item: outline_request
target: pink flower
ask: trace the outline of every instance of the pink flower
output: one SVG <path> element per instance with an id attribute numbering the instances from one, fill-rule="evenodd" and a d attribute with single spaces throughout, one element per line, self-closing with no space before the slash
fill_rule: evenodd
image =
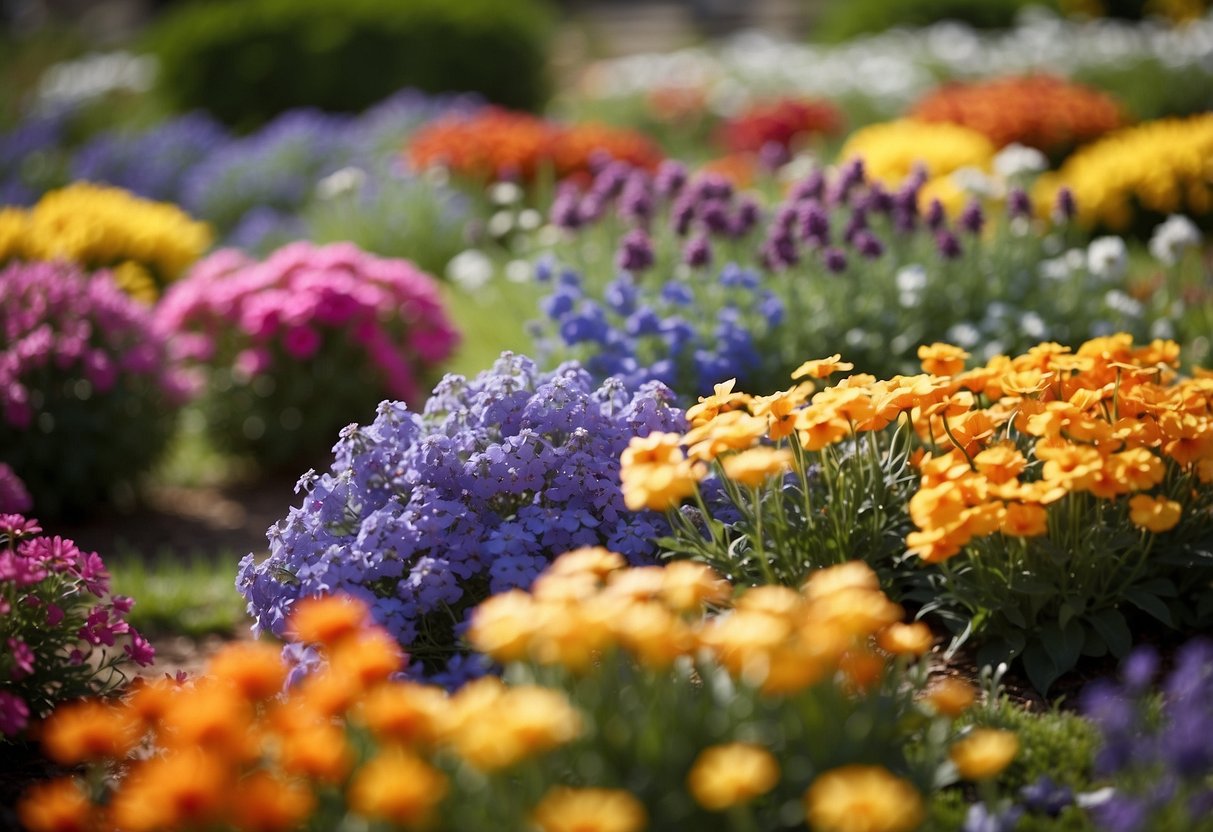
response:
<path id="1" fill-rule="evenodd" d="M 0 514 L 28 512 L 32 507 L 32 499 L 23 482 L 7 464 L 0 463 Z"/>
<path id="2" fill-rule="evenodd" d="M 283 337 L 283 346 L 292 357 L 302 360 L 312 357 L 318 350 L 322 341 L 321 337 L 315 329 L 307 326 L 299 326 L 288 330 Z"/>
<path id="3" fill-rule="evenodd" d="M 17 681 L 33 673 L 35 660 L 35 656 L 31 648 L 22 639 L 10 637 L 7 641 L 13 665 L 10 675 L 12 680 Z"/>
<path id="4" fill-rule="evenodd" d="M 235 358 L 234 371 L 239 378 L 246 382 L 261 373 L 268 371 L 272 364 L 272 355 L 266 347 L 253 347 L 241 351 Z"/>
<path id="5" fill-rule="evenodd" d="M 79 630 L 78 636 L 89 644 L 95 646 L 103 645 L 114 647 L 116 635 L 128 632 L 130 628 L 126 622 L 119 620 L 111 621 L 109 616 L 110 610 L 99 605 L 92 610 L 87 617 L 86 624 Z"/>
<path id="6" fill-rule="evenodd" d="M 8 691 L 0 690 L 0 734 L 9 737 L 13 737 L 22 732 L 28 723 L 30 716 L 30 711 L 28 706 L 22 698 Z"/>
<path id="7" fill-rule="evenodd" d="M 130 629 L 130 642 L 124 646 L 124 652 L 134 661 L 141 666 L 145 667 L 153 664 L 155 657 L 155 651 L 151 644 L 140 634 L 136 630 Z"/>
<path id="8" fill-rule="evenodd" d="M 47 603 L 47 625 L 53 627 L 61 623 L 65 616 L 64 610 L 59 605 L 52 603 Z"/>
<path id="9" fill-rule="evenodd" d="M 118 368 L 108 354 L 101 350 L 93 349 L 85 356 L 84 363 L 85 376 L 97 392 L 106 392 L 113 388 L 118 378 Z"/>

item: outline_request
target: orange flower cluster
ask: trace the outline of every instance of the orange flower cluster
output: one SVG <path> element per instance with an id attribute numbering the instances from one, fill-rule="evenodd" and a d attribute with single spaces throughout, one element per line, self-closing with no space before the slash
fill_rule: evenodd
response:
<path id="1" fill-rule="evenodd" d="M 408 161 L 417 169 L 441 166 L 462 177 L 484 182 L 506 179 L 532 180 L 548 166 L 558 179 L 573 175 L 588 175 L 592 164 L 601 155 L 647 169 L 654 169 L 663 157 L 655 144 L 639 133 L 595 123 L 565 125 L 528 114 L 497 108 L 487 108 L 469 116 L 455 116 L 438 120 L 420 129 L 413 137 L 407 150 Z"/>
<path id="2" fill-rule="evenodd" d="M 717 134 L 717 141 L 731 153 L 757 153 L 770 143 L 791 151 L 799 143 L 815 135 L 833 136 L 839 133 L 843 126 L 844 115 L 835 105 L 826 100 L 783 98 L 774 101 L 757 103 L 722 123 Z"/>
<path id="3" fill-rule="evenodd" d="M 1102 91 L 1050 75 L 1029 75 L 966 83 L 947 84 L 929 94 L 912 109 L 911 116 L 922 121 L 955 123 L 971 128 L 985 135 L 1000 148 L 1015 143 L 1034 147 L 1050 155 L 1060 155 L 1079 145 L 1095 139 L 1125 124 L 1125 115 L 1115 100 Z"/>
<path id="4" fill-rule="evenodd" d="M 919 348 L 924 374 L 879 381 L 868 375 L 853 375 L 813 395 L 808 383 L 762 398 L 734 392 L 729 381 L 686 413 L 693 428 L 685 435 L 659 434 L 633 441 L 622 457 L 621 478 L 628 507 L 667 510 L 695 492 L 709 462 L 719 460 L 726 476 L 751 488 L 790 469 L 794 456 L 773 446 L 789 439 L 806 452 L 818 451 L 861 434 L 908 422 L 923 446 L 917 454 L 922 486 L 910 500 L 909 513 L 918 530 L 907 536 L 908 548 L 930 563 L 956 556 L 972 538 L 997 533 L 1018 537 L 1045 535 L 1049 528 L 1048 506 L 1071 493 L 1084 492 L 1103 500 L 1124 501 L 1130 521 L 1145 532 L 1162 533 L 1178 525 L 1184 511 L 1179 499 L 1195 487 L 1213 485 L 1213 373 L 1201 372 L 1192 379 L 1177 378 L 1179 345 L 1166 340 L 1135 348 L 1129 335 L 1122 334 L 1088 341 L 1076 351 L 1047 342 L 1016 358 L 996 357 L 985 366 L 965 371 L 966 351 L 943 343 Z M 824 378 L 852 367 L 835 357 L 805 363 L 793 376 Z"/>

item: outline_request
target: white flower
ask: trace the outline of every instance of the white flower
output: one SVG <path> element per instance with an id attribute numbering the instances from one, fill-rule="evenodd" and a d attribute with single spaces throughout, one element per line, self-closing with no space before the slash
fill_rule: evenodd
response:
<path id="1" fill-rule="evenodd" d="M 1202 238 L 1199 230 L 1192 221 L 1185 216 L 1175 214 L 1170 216 L 1162 223 L 1156 227 L 1148 245 L 1151 255 L 1165 265 L 1174 265 L 1179 259 L 1187 248 L 1199 245 Z"/>
<path id="2" fill-rule="evenodd" d="M 1045 156 L 1038 150 L 1014 142 L 1000 151 L 993 160 L 993 166 L 996 173 L 1003 178 L 1010 179 L 1021 175 L 1041 172 L 1048 167 L 1048 162 Z"/>
<path id="3" fill-rule="evenodd" d="M 1107 292 L 1104 299 L 1105 304 L 1111 309 L 1121 313 L 1130 317 L 1140 317 L 1143 310 L 1142 304 L 1116 288 Z"/>
<path id="4" fill-rule="evenodd" d="M 520 186 L 512 182 L 505 181 L 496 183 L 491 186 L 489 193 L 490 199 L 495 205 L 504 206 L 508 206 L 520 201 L 523 196 L 523 192 Z"/>
<path id="5" fill-rule="evenodd" d="M 951 175 L 951 179 L 960 189 L 974 196 L 996 198 L 1001 196 L 1002 188 L 1000 184 L 981 170 L 975 167 L 963 167 L 954 171 Z"/>
<path id="6" fill-rule="evenodd" d="M 1087 266 L 1092 275 L 1105 280 L 1116 280 L 1123 276 L 1127 270 L 1128 264 L 1127 250 L 1124 242 L 1121 238 L 1113 236 L 1106 236 L 1095 239 L 1091 242 L 1087 250 Z"/>
<path id="7" fill-rule="evenodd" d="M 455 256 L 448 264 L 446 269 L 447 277 L 462 288 L 468 291 L 475 291 L 483 287 L 493 276 L 493 263 L 487 255 L 476 249 L 468 249 Z"/>
<path id="8" fill-rule="evenodd" d="M 350 166 L 338 170 L 322 179 L 317 183 L 315 191 L 317 198 L 324 200 L 332 199 L 342 195 L 360 190 L 366 179 L 366 173 L 359 168 Z"/>
<path id="9" fill-rule="evenodd" d="M 896 285 L 899 291 L 907 293 L 915 293 L 924 289 L 928 281 L 927 273 L 924 267 L 918 264 L 910 264 L 900 269 L 895 276 Z"/>

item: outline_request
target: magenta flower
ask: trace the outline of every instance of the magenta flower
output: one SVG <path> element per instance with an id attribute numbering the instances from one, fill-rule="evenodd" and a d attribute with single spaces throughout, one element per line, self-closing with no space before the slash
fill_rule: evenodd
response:
<path id="1" fill-rule="evenodd" d="M 30 717 L 30 711 L 28 706 L 22 698 L 8 691 L 0 689 L 0 734 L 10 737 L 15 736 L 23 731 L 27 725 Z"/>
<path id="2" fill-rule="evenodd" d="M 10 678 L 17 681 L 33 673 L 34 669 L 35 656 L 32 649 L 22 639 L 11 637 L 7 641 L 12 666 L 9 672 Z"/>
<path id="3" fill-rule="evenodd" d="M 124 651 L 136 664 L 146 667 L 154 663 L 155 651 L 151 644 L 140 634 L 135 630 L 131 628 L 129 641 L 124 647 Z"/>

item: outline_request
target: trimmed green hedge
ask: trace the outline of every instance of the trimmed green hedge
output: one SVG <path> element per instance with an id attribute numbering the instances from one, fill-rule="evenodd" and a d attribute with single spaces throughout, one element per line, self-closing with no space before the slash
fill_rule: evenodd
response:
<path id="1" fill-rule="evenodd" d="M 159 57 L 161 92 L 180 109 L 204 108 L 227 123 L 244 127 L 256 125 L 291 107 L 312 106 L 331 111 L 358 111 L 401 88 L 409 86 L 432 92 L 473 91 L 505 106 L 537 110 L 547 97 L 547 49 L 555 18 L 544 0 L 223 0 L 200 0 L 170 9 L 149 32 L 147 47 Z"/>

